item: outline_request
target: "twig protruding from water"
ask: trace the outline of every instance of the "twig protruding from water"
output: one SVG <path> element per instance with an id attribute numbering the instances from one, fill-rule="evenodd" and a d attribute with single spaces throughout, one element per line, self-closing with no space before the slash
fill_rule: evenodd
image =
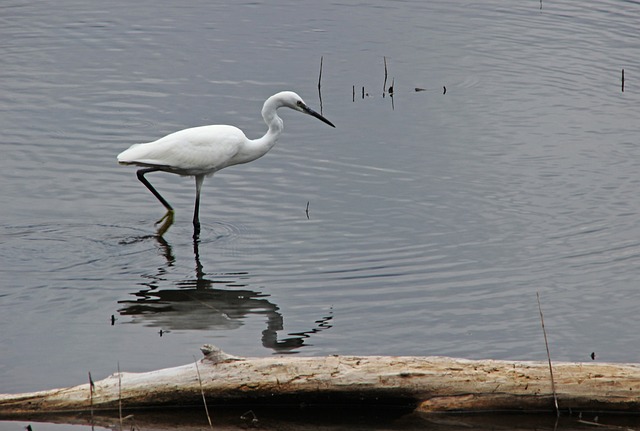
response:
<path id="1" fill-rule="evenodd" d="M 320 108 L 320 114 L 324 113 L 323 112 L 323 107 L 321 91 L 321 83 L 323 64 L 323 56 L 321 56 L 320 67 L 318 83 L 317 87 L 318 87 L 319 100 Z"/>
<path id="2" fill-rule="evenodd" d="M 93 424 L 93 395 L 95 388 L 95 384 L 92 378 L 91 372 L 88 372 L 89 383 L 90 395 L 90 413 Z"/>
<path id="3" fill-rule="evenodd" d="M 388 75 L 387 65 L 386 56 L 383 57 L 384 63 L 384 73 L 383 92 L 383 97 L 385 97 L 386 87 L 386 86 Z"/>
<path id="4" fill-rule="evenodd" d="M 548 359 L 550 375 L 552 391 L 553 395 L 555 408 L 557 416 L 559 418 L 560 414 L 554 378 L 552 365 L 548 343 L 547 336 L 544 323 L 543 313 L 541 307 L 540 301 L 540 297 L 538 292 L 536 292 L 537 300 L 539 311 L 541 324 L 543 332 L 546 350 Z"/>
<path id="5" fill-rule="evenodd" d="M 122 406 L 121 384 L 121 370 L 120 372 L 119 360 L 117 364 L 118 378 L 118 398 L 119 416 L 120 430 L 124 429 L 123 428 Z"/>
<path id="6" fill-rule="evenodd" d="M 201 377 L 199 372 L 198 361 L 194 358 L 198 380 L 202 397 L 205 409 L 205 411 L 208 421 L 211 430 L 213 430 L 212 422 L 209 413 L 205 395 L 202 383 Z"/>

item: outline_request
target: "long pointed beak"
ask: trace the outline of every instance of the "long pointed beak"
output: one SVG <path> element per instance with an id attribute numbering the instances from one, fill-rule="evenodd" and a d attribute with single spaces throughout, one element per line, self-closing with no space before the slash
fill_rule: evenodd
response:
<path id="1" fill-rule="evenodd" d="M 304 112 L 318 119 L 331 126 L 335 128 L 335 125 L 320 114 L 313 110 L 307 106 L 303 107 Z"/>

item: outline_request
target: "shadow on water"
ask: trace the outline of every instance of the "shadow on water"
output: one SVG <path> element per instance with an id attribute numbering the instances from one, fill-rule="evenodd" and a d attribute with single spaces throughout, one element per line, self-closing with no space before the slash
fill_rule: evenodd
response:
<path id="1" fill-rule="evenodd" d="M 534 431 L 538 430 L 581 431 L 597 429 L 622 430 L 637 429 L 638 415 L 599 415 L 604 419 L 597 423 L 583 420 L 574 415 L 566 415 L 558 419 L 555 414 L 539 413 L 481 413 L 424 414 L 408 412 L 404 409 L 388 409 L 384 408 L 366 409 L 337 407 L 320 409 L 308 408 L 293 409 L 270 406 L 237 406 L 221 409 L 213 408 L 211 412 L 215 429 L 232 430 L 260 429 L 265 430 L 320 430 L 324 431 L 343 430 L 383 430 L 387 431 L 430 430 L 444 431 L 475 430 L 513 430 Z M 202 430 L 208 428 L 207 420 L 202 408 L 166 408 L 161 411 L 137 411 L 126 416 L 123 429 L 150 430 Z M 91 418 L 87 415 L 61 414 L 37 418 L 38 422 L 0 422 L 0 430 L 22 429 L 31 424 L 33 429 L 61 429 L 47 427 L 46 420 L 60 424 L 71 424 L 92 429 L 114 429 L 119 420 L 117 412 L 97 412 Z"/>
<path id="2" fill-rule="evenodd" d="M 195 262 L 195 277 L 174 282 L 176 288 L 161 288 L 168 268 L 173 266 L 176 260 L 172 245 L 161 236 L 145 236 L 136 238 L 136 241 L 156 240 L 167 264 L 160 267 L 154 275 L 145 275 L 147 279 L 142 284 L 145 288 L 133 293 L 136 299 L 117 301 L 123 306 L 118 311 L 121 316 L 130 316 L 134 323 L 143 323 L 148 326 L 163 328 L 160 334 L 169 330 L 231 330 L 242 326 L 244 319 L 251 315 L 261 315 L 266 317 L 266 327 L 262 332 L 261 340 L 264 347 L 271 349 L 280 354 L 289 353 L 298 353 L 298 349 L 307 345 L 308 339 L 315 333 L 331 328 L 332 313 L 315 320 L 313 328 L 289 334 L 280 340 L 277 333 L 284 329 L 284 318 L 278 306 L 268 299 L 269 295 L 247 288 L 250 277 L 248 272 L 217 273 L 215 279 L 208 278 L 200 259 L 199 239 L 193 238 L 193 251 Z"/>

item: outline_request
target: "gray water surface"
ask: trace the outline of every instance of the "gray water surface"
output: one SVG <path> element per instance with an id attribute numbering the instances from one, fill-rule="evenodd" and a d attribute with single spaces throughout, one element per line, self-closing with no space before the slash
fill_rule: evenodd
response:
<path id="1" fill-rule="evenodd" d="M 502 2 L 498 1 L 246 2 L 59 1 L 55 3 L 7 1 L 0 8 L 0 129 L 2 133 L 0 167 L 0 392 L 18 392 L 77 384 L 121 370 L 144 371 L 187 363 L 200 356 L 198 346 L 210 342 L 235 355 L 446 355 L 473 358 L 546 359 L 536 298 L 539 292 L 554 360 L 589 361 L 638 361 L 638 281 L 640 258 L 640 113 L 638 106 L 640 63 L 639 4 L 625 1 Z M 281 112 L 286 128 L 277 146 L 261 160 L 224 170 L 204 182 L 200 242 L 192 242 L 193 180 L 159 172 L 148 177 L 176 209 L 176 221 L 162 241 L 154 237 L 154 223 L 165 210 L 134 176 L 135 168 L 118 166 L 114 157 L 133 143 L 150 141 L 181 128 L 214 123 L 235 124 L 253 138 L 265 133 L 259 110 L 267 97 L 286 88 L 295 91 L 337 125 L 336 129 L 292 111 Z M 388 75 L 385 90 L 393 83 L 393 97 L 383 90 L 385 56 Z M 321 105 L 317 87 L 321 56 L 323 60 Z"/>

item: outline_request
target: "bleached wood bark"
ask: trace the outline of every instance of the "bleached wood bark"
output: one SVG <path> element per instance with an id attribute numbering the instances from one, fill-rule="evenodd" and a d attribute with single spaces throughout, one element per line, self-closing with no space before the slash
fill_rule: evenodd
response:
<path id="1" fill-rule="evenodd" d="M 214 350 L 206 357 L 196 363 L 149 372 L 115 374 L 95 383 L 92 395 L 89 383 L 73 387 L 21 394 L 0 394 L 0 416 L 10 416 L 67 411 L 114 410 L 122 403 L 123 409 L 172 405 L 202 405 L 201 384 L 209 404 L 241 403 L 246 404 L 266 403 L 295 405 L 316 403 L 333 404 L 357 403 L 364 404 L 406 403 L 423 412 L 462 410 L 469 411 L 496 410 L 554 410 L 548 362 L 471 360 L 442 357 L 425 357 L 355 356 L 234 358 Z M 593 363 L 554 363 L 554 376 L 560 409 L 587 410 L 634 411 L 640 410 L 640 366 L 633 364 Z"/>

